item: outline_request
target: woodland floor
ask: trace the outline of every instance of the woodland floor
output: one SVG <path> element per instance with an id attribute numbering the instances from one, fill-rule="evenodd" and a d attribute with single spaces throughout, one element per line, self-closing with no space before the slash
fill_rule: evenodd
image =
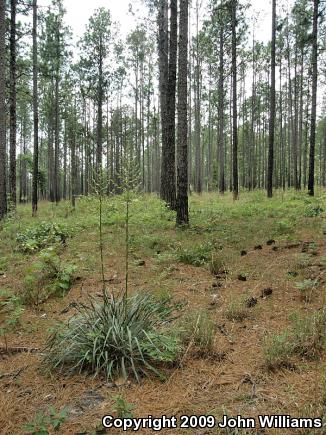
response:
<path id="1" fill-rule="evenodd" d="M 0 434 L 24 434 L 23 425 L 34 420 L 37 413 L 46 411 L 51 404 L 57 410 L 67 407 L 68 415 L 60 429 L 59 434 L 101 434 L 101 416 L 112 413 L 115 395 L 119 394 L 134 406 L 133 413 L 136 417 L 189 414 L 240 415 L 253 417 L 263 414 L 289 414 L 293 416 L 318 417 L 326 414 L 326 352 L 318 361 L 297 360 L 293 368 L 270 371 L 266 366 L 263 353 L 263 342 L 267 334 L 283 331 L 290 323 L 289 317 L 295 312 L 305 315 L 326 306 L 326 231 L 325 212 L 312 216 L 319 206 L 326 210 L 326 193 L 320 191 L 315 200 L 309 200 L 306 194 L 290 191 L 285 194 L 278 192 L 271 201 L 266 200 L 264 192 L 242 193 L 238 202 L 233 203 L 230 195 L 205 194 L 191 197 L 191 227 L 187 230 L 175 230 L 174 214 L 166 209 L 155 196 L 146 196 L 136 199 L 131 206 L 130 232 L 131 236 L 130 285 L 132 290 L 143 290 L 156 293 L 170 293 L 178 309 L 178 318 L 191 310 L 206 309 L 216 325 L 215 354 L 201 356 L 189 348 L 177 367 L 165 369 L 166 380 L 162 382 L 156 378 L 146 378 L 140 384 L 118 382 L 110 383 L 84 375 L 67 376 L 46 370 L 41 363 L 43 346 L 57 322 L 66 322 L 76 311 L 75 304 L 87 303 L 90 295 L 101 299 L 101 280 L 99 254 L 97 200 L 80 198 L 73 213 L 65 202 L 56 206 L 41 202 L 36 222 L 52 220 L 63 223 L 71 229 L 72 234 L 61 254 L 61 261 L 77 265 L 76 280 L 70 291 L 63 297 L 51 298 L 38 307 L 23 305 L 17 317 L 4 301 L 24 293 L 23 280 L 31 263 L 36 260 L 38 254 L 24 254 L 17 251 L 16 234 L 35 224 L 30 215 L 30 206 L 19 206 L 17 214 L 6 221 L 0 231 L 0 321 L 2 328 L 0 339 Z M 108 289 L 116 292 L 124 286 L 124 204 L 117 197 L 104 203 L 104 251 L 105 273 Z M 258 298 L 256 306 L 246 309 L 246 317 L 241 321 L 230 321 L 224 316 L 230 302 L 244 294 Z M 310 302 L 304 302 L 295 283 L 318 278 L 318 283 Z M 202 253 L 221 258 L 227 273 L 216 276 L 210 270 L 210 261 Z M 167 434 L 218 434 L 217 430 L 185 430 L 161 431 Z M 16 347 L 37 348 L 35 352 L 11 353 L 8 349 Z M 261 298 L 262 291 L 267 288 L 273 289 L 272 295 Z M 310 431 L 286 430 L 286 433 L 314 433 Z M 256 431 L 223 432 L 225 433 L 263 433 Z M 282 434 L 285 430 L 268 430 L 272 434 Z M 266 245 L 269 239 L 274 239 L 276 244 Z M 246 281 L 239 280 L 239 274 L 246 276 Z"/>

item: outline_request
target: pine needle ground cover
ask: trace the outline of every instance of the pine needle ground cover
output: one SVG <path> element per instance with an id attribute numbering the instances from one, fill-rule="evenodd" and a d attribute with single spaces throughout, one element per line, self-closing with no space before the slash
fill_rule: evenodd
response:
<path id="1" fill-rule="evenodd" d="M 61 433 L 96 433 L 104 413 L 117 413 L 117 397 L 119 397 L 119 413 L 132 412 L 133 416 L 188 414 L 238 415 L 289 414 L 296 416 L 321 416 L 325 409 L 326 374 L 324 329 L 326 248 L 326 195 L 321 191 L 314 200 L 293 190 L 267 201 L 263 192 L 240 194 L 239 202 L 233 202 L 230 195 L 205 194 L 191 197 L 190 206 L 191 226 L 185 230 L 175 230 L 175 216 L 156 196 L 134 196 L 130 211 L 130 299 L 139 293 L 155 303 L 155 328 L 149 327 L 150 340 L 136 347 L 155 370 L 137 363 L 139 380 L 133 374 L 132 362 L 125 364 L 128 375 L 106 376 L 108 367 L 104 356 L 93 367 L 86 350 L 68 334 L 51 364 L 43 362 L 51 337 L 67 332 L 67 326 L 82 314 L 87 321 L 92 300 L 99 319 L 103 300 L 98 231 L 98 202 L 91 197 L 78 200 L 75 212 L 64 202 L 55 207 L 41 202 L 38 217 L 31 222 L 29 207 L 19 206 L 16 217 L 6 219 L 1 225 L 0 268 L 0 318 L 1 324 L 0 381 L 2 394 L 0 398 L 0 423 L 4 433 L 27 433 L 26 427 L 47 426 L 49 431 L 59 420 Z M 103 201 L 103 244 L 105 283 L 108 294 L 123 295 L 125 277 L 124 273 L 125 205 L 122 198 L 114 197 Z M 62 271 L 73 266 L 73 275 L 65 291 L 46 293 L 52 281 L 45 281 L 41 292 L 47 294 L 38 304 L 31 304 L 24 298 L 26 277 L 34 263 L 38 264 L 49 249 L 53 251 Z M 54 222 L 60 234 L 52 235 L 34 249 L 34 239 L 43 234 L 43 222 Z M 76 346 L 78 359 L 68 364 L 65 358 L 69 346 Z M 24 234 L 30 249 L 22 249 L 18 234 Z M 82 357 L 84 363 L 83 370 L 71 370 Z M 160 345 L 152 336 L 159 331 L 162 335 Z M 86 339 L 93 334 L 87 328 Z M 60 235 L 64 230 L 64 244 Z"/>

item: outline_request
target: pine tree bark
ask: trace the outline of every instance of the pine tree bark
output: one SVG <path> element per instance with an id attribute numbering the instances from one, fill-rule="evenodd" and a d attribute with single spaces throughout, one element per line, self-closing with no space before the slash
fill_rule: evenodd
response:
<path id="1" fill-rule="evenodd" d="M 224 30 L 222 25 L 220 22 L 219 39 L 219 65 L 218 92 L 218 145 L 219 167 L 219 192 L 224 195 L 225 189 L 225 173 L 224 150 Z"/>
<path id="2" fill-rule="evenodd" d="M 36 216 L 38 205 L 38 162 L 39 158 L 38 141 L 39 116 L 38 111 L 38 80 L 37 39 L 37 0 L 33 0 L 33 26 L 32 30 L 33 40 L 33 119 L 34 131 L 33 154 L 33 166 L 32 189 L 32 215 Z"/>
<path id="3" fill-rule="evenodd" d="M 314 196 L 314 185 L 315 151 L 316 129 L 316 113 L 317 91 L 318 57 L 318 48 L 317 44 L 318 32 L 318 6 L 319 0 L 313 0 L 314 7 L 313 14 L 313 22 L 312 45 L 312 90 L 311 113 L 310 138 L 309 167 L 308 188 L 308 192 L 310 196 Z"/>
<path id="4" fill-rule="evenodd" d="M 177 158 L 177 225 L 188 225 L 189 221 L 188 210 L 188 130 L 187 120 L 188 116 L 187 111 L 187 102 L 188 54 L 188 0 L 180 0 L 180 13 L 179 36 L 179 49 L 178 72 L 178 135 Z"/>
<path id="5" fill-rule="evenodd" d="M 159 66 L 159 77 L 160 99 L 161 136 L 162 148 L 161 175 L 160 197 L 165 201 L 166 197 L 165 187 L 166 183 L 165 179 L 166 175 L 165 167 L 166 163 L 167 135 L 167 96 L 168 74 L 168 15 L 167 0 L 160 0 L 159 4 L 158 21 L 159 32 L 158 33 L 158 44 Z"/>
<path id="6" fill-rule="evenodd" d="M 162 134 L 162 149 L 161 172 L 161 197 L 172 209 L 176 209 L 175 162 L 175 134 L 170 127 L 176 123 L 172 119 L 175 115 L 176 60 L 177 42 L 177 0 L 171 0 L 170 28 L 170 47 L 168 37 L 168 10 L 166 0 L 161 0 L 159 11 L 159 57 L 160 79 L 161 116 Z"/>
<path id="7" fill-rule="evenodd" d="M 0 220 L 4 218 L 7 212 L 6 182 L 6 118 L 5 95 L 6 82 L 5 71 L 6 58 L 5 35 L 5 7 L 6 3 L 5 0 L 0 0 Z"/>
<path id="8" fill-rule="evenodd" d="M 76 153 L 76 99 L 75 101 L 73 117 L 72 125 L 70 127 L 70 139 L 71 161 L 71 204 L 73 209 L 75 209 L 76 199 L 76 184 L 77 176 Z"/>
<path id="9" fill-rule="evenodd" d="M 25 111 L 24 111 L 21 130 L 22 132 L 22 149 L 21 170 L 20 176 L 21 182 L 20 197 L 19 202 L 22 203 L 26 203 L 27 201 L 27 164 L 25 156 L 26 156 L 27 150 L 26 129 L 27 115 Z"/>
<path id="10" fill-rule="evenodd" d="M 55 201 L 57 205 L 60 200 L 59 185 L 60 187 L 59 178 L 59 135 L 60 131 L 59 118 L 59 99 L 60 61 L 60 41 L 59 22 L 57 17 L 56 19 L 56 29 L 55 33 L 56 47 L 56 60 L 55 83 L 55 90 L 54 119 L 54 132 L 55 138 L 54 161 L 54 177 L 53 181 L 54 185 L 54 191 Z"/>
<path id="11" fill-rule="evenodd" d="M 10 204 L 14 209 L 16 206 L 16 129 L 16 89 L 16 12 L 17 0 L 11 0 L 10 32 L 10 94 L 9 98 L 10 102 L 10 150 L 9 181 Z"/>
<path id="12" fill-rule="evenodd" d="M 63 150 L 63 186 L 62 195 L 64 200 L 66 200 L 67 196 L 67 120 L 65 120 L 64 125 L 64 131 Z"/>
<path id="13" fill-rule="evenodd" d="M 255 124 L 257 108 L 256 82 L 256 62 L 255 49 L 256 45 L 255 38 L 255 31 L 253 31 L 252 46 L 252 90 L 251 103 L 250 140 L 248 152 L 248 180 L 247 185 L 249 190 L 252 190 L 256 182 L 255 176 L 256 170 L 255 171 L 256 160 L 254 155 L 255 153 L 255 143 L 256 139 L 255 130 Z"/>
<path id="14" fill-rule="evenodd" d="M 274 158 L 274 148 L 275 126 L 275 94 L 276 96 L 275 87 L 275 80 L 276 58 L 275 54 L 276 48 L 276 0 L 272 0 L 272 30 L 271 53 L 271 77 L 270 100 L 270 109 L 269 132 L 268 164 L 267 185 L 267 195 L 270 199 L 273 195 L 273 180 Z"/>
<path id="15" fill-rule="evenodd" d="M 167 95 L 167 148 L 165 156 L 167 161 L 165 169 L 167 172 L 166 176 L 168 183 L 166 187 L 166 198 L 172 210 L 176 208 L 175 172 L 175 119 L 176 97 L 176 78 L 177 56 L 177 12 L 177 0 L 170 0 L 170 29 L 169 52 L 168 84 Z"/>
<path id="16" fill-rule="evenodd" d="M 294 108 L 293 131 L 293 136 L 292 140 L 293 144 L 293 180 L 295 189 L 299 191 L 298 174 L 298 79 L 297 75 L 298 57 L 298 53 L 297 40 L 295 43 L 295 49 L 294 82 L 294 99 L 293 104 Z"/>
<path id="17" fill-rule="evenodd" d="M 303 139 L 303 123 L 304 107 L 303 102 L 304 92 L 303 88 L 304 82 L 304 57 L 303 46 L 302 44 L 301 51 L 301 58 L 300 81 L 300 91 L 299 114 L 299 163 L 298 184 L 298 188 L 301 189 L 302 185 L 302 161 Z"/>
<path id="18" fill-rule="evenodd" d="M 212 173 L 213 173 L 212 168 L 212 132 L 212 97 L 211 99 L 212 91 L 212 63 L 213 62 L 209 61 L 209 78 L 208 101 L 208 137 L 207 156 L 206 165 L 207 173 L 206 171 L 207 179 L 207 189 L 209 192 L 212 191 L 213 186 Z"/>
<path id="19" fill-rule="evenodd" d="M 194 189 L 197 193 L 202 194 L 202 172 L 201 139 L 201 64 L 199 48 L 199 4 L 197 0 L 196 5 L 196 47 L 195 74 L 194 87 L 195 99 L 194 101 L 195 123 L 195 178 Z"/>
<path id="20" fill-rule="evenodd" d="M 239 198 L 238 165 L 238 130 L 237 120 L 238 116 L 237 111 L 237 46 L 236 21 L 237 19 L 236 14 L 237 4 L 237 0 L 232 0 L 231 9 L 231 16 L 232 38 L 232 137 L 232 147 L 233 151 L 232 170 L 233 175 L 232 179 L 233 183 L 233 199 L 236 200 Z"/>

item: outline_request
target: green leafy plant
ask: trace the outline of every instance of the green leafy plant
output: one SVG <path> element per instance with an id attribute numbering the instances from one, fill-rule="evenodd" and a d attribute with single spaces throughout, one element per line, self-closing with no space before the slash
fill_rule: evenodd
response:
<path id="1" fill-rule="evenodd" d="M 318 203 L 312 203 L 307 205 L 304 211 L 304 216 L 309 217 L 316 217 L 324 213 L 325 209 Z"/>
<path id="2" fill-rule="evenodd" d="M 11 293 L 11 292 L 4 290 L 0 290 L 0 313 L 4 313 L 6 315 L 6 319 L 3 323 L 3 325 L 0 329 L 0 334 L 3 334 L 9 331 L 18 324 L 20 323 L 20 319 L 22 314 L 24 310 L 21 297 Z"/>
<path id="3" fill-rule="evenodd" d="M 42 222 L 37 225 L 32 227 L 21 233 L 17 233 L 16 240 L 18 245 L 18 249 L 23 252 L 28 253 L 33 253 L 56 243 L 65 244 L 66 240 L 71 235 L 67 228 L 63 225 L 58 223 L 53 223 Z"/>
<path id="4" fill-rule="evenodd" d="M 183 263 L 192 265 L 198 267 L 203 266 L 211 260 L 212 252 L 212 247 L 210 243 L 205 243 L 189 248 L 180 249 L 178 253 L 178 260 Z"/>
<path id="5" fill-rule="evenodd" d="M 64 407 L 61 411 L 57 411 L 54 407 L 50 406 L 47 413 L 41 411 L 37 413 L 35 419 L 31 422 L 24 425 L 24 430 L 28 433 L 35 435 L 48 435 L 51 427 L 55 431 L 59 431 L 67 416 L 67 411 Z"/>
<path id="6" fill-rule="evenodd" d="M 285 219 L 278 221 L 277 224 L 276 230 L 277 234 L 283 235 L 287 235 L 292 233 L 294 230 L 295 222 Z"/>
<path id="7" fill-rule="evenodd" d="M 135 406 L 129 403 L 120 395 L 117 395 L 113 397 L 114 402 L 115 402 L 113 410 L 117 415 L 118 418 L 133 418 L 133 414 L 132 412 Z"/>
<path id="8" fill-rule="evenodd" d="M 41 253 L 38 260 L 31 265 L 27 270 L 27 273 L 24 279 L 24 295 L 23 297 L 26 303 L 31 304 L 38 305 L 50 296 L 54 294 L 60 296 L 62 296 L 70 289 L 73 282 L 73 277 L 76 270 L 75 266 L 71 264 L 63 265 L 59 257 L 53 249 L 49 248 Z"/>
<path id="9" fill-rule="evenodd" d="M 177 338 L 173 334 L 166 326 L 167 319 L 165 309 L 161 307 L 166 302 L 157 302 L 152 296 L 145 294 L 139 294 L 129 297 L 110 297 L 105 293 L 103 303 L 99 304 L 92 302 L 89 307 L 84 307 L 79 313 L 71 319 L 67 326 L 50 338 L 47 348 L 46 360 L 52 367 L 81 372 L 85 371 L 96 376 L 103 374 L 108 380 L 120 376 L 126 378 L 131 375 L 137 380 L 150 371 L 160 376 L 156 366 L 157 362 L 171 362 L 176 359 L 178 348 Z"/>

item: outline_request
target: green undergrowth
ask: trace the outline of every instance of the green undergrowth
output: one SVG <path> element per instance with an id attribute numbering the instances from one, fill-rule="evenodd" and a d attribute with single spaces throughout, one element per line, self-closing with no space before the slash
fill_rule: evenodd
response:
<path id="1" fill-rule="evenodd" d="M 223 196 L 213 193 L 190 197 L 190 207 L 191 225 L 189 230 L 175 231 L 175 213 L 170 210 L 154 195 L 136 195 L 132 200 L 132 211 L 130 215 L 131 241 L 132 249 L 158 255 L 170 253 L 188 263 L 205 263 L 210 261 L 212 251 L 226 246 L 235 250 L 247 248 L 271 238 L 279 240 L 294 240 L 298 237 L 303 226 L 309 229 L 316 227 L 316 222 L 322 226 L 326 205 L 326 194 L 311 199 L 304 193 L 289 191 L 284 194 L 277 192 L 272 200 L 267 199 L 264 192 L 241 193 L 239 201 L 233 203 L 231 195 L 227 194 Z M 63 243 L 70 237 L 77 237 L 81 242 L 98 229 L 98 202 L 91 196 L 78 199 L 76 210 L 67 209 L 67 203 L 63 202 L 57 206 L 46 203 L 40 203 L 38 217 L 31 223 L 30 206 L 19 206 L 16 217 L 6 220 L 2 225 L 1 236 L 11 242 L 3 249 L 10 248 L 27 252 L 34 252 L 59 241 Z M 119 244 L 122 240 L 125 221 L 125 205 L 122 197 L 117 196 L 103 199 L 103 219 L 104 235 L 110 239 L 110 234 L 114 233 L 113 244 Z"/>
<path id="2" fill-rule="evenodd" d="M 273 199 L 268 200 L 264 191 L 240 192 L 240 200 L 234 202 L 229 192 L 222 196 L 216 193 L 189 196 L 191 226 L 187 230 L 175 229 L 175 213 L 167 208 L 156 195 L 132 194 L 129 219 L 130 249 L 130 273 L 138 273 L 142 270 L 137 265 L 139 259 L 151 261 L 151 267 L 156 267 L 156 276 L 169 277 L 168 271 L 179 263 L 209 269 L 213 275 L 223 274 L 228 269 L 232 274 L 234 263 L 239 257 L 242 250 L 250 251 L 259 243 L 267 250 L 266 241 L 273 238 L 277 244 L 287 241 L 297 242 L 305 237 L 322 237 L 326 235 L 325 225 L 326 193 L 320 193 L 314 198 L 308 197 L 306 193 L 290 190 L 286 192 L 276 191 Z M 16 212 L 0 223 L 0 272 L 10 278 L 16 278 L 14 294 L 26 301 L 42 299 L 38 297 L 39 289 L 47 295 L 51 286 L 50 293 L 65 294 L 72 282 L 73 271 L 70 265 L 76 265 L 83 276 L 92 278 L 100 273 L 98 230 L 98 201 L 92 196 L 78 198 L 75 210 L 71 209 L 69 202 L 63 201 L 57 205 L 40 201 L 37 217 L 31 218 L 31 205 L 19 205 Z M 115 256 L 117 265 L 123 264 L 125 232 L 125 202 L 122 196 L 102 198 L 104 261 L 109 262 Z M 55 266 L 56 271 L 50 266 L 48 271 L 41 264 L 44 250 L 55 250 L 60 247 L 60 267 Z M 311 261 L 310 249 L 309 254 L 298 254 L 297 268 L 305 268 Z M 304 289 L 298 290 L 304 293 L 307 286 L 304 282 Z M 117 273 L 109 270 L 108 274 Z"/>
<path id="3" fill-rule="evenodd" d="M 17 242 L 17 248 L 21 251 L 27 253 L 33 253 L 48 246 L 59 243 L 64 245 L 70 234 L 68 228 L 62 224 L 59 224 L 55 222 L 41 222 L 40 224 L 34 225 L 23 232 L 17 234 L 16 238 Z"/>
<path id="4" fill-rule="evenodd" d="M 53 295 L 58 296 L 64 296 L 72 286 L 76 269 L 75 265 L 62 262 L 60 256 L 56 253 L 55 249 L 48 248 L 40 253 L 37 260 L 32 263 L 27 269 L 23 282 L 23 300 L 28 304 L 37 306 Z"/>
<path id="5" fill-rule="evenodd" d="M 293 367 L 298 358 L 309 360 L 315 360 L 320 358 L 325 349 L 326 337 L 326 307 L 321 310 L 305 316 L 294 313 L 291 317 L 291 326 L 277 334 L 273 333 L 267 336 L 264 346 L 264 353 L 266 365 L 270 369 L 275 369 L 283 367 Z"/>

